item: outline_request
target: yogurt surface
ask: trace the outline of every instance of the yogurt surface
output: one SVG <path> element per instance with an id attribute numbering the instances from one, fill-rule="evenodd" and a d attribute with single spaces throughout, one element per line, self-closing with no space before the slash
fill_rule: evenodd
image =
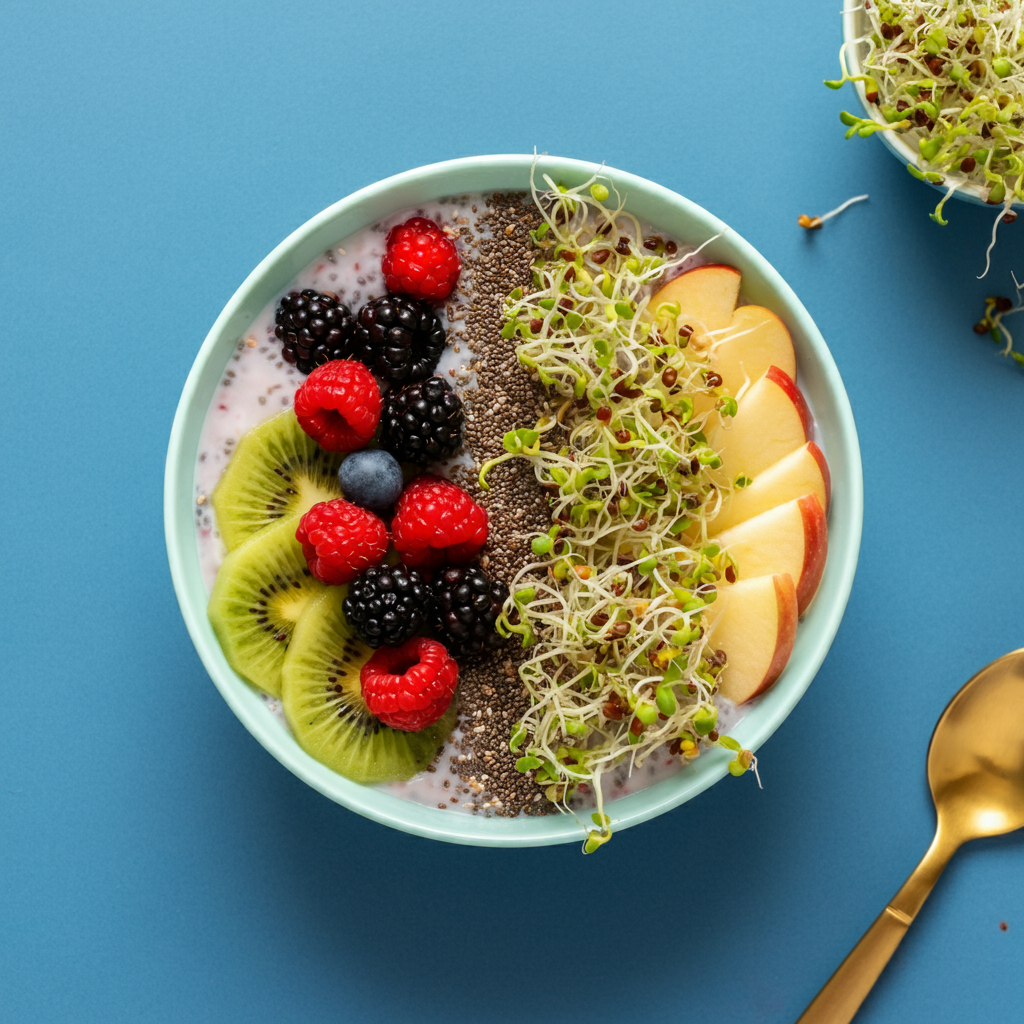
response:
<path id="1" fill-rule="evenodd" d="M 306 377 L 281 357 L 280 341 L 274 336 L 276 300 L 262 311 L 238 340 L 204 420 L 194 480 L 197 541 L 203 579 L 209 593 L 225 554 L 210 498 L 241 437 L 254 426 L 292 406 L 294 392 Z M 364 302 L 386 293 L 380 269 L 387 231 L 411 217 L 420 216 L 457 227 L 470 290 L 475 248 L 492 237 L 489 228 L 478 223 L 478 215 L 488 207 L 489 197 L 478 194 L 443 199 L 429 206 L 404 209 L 338 242 L 298 275 L 287 291 L 309 289 L 335 293 L 355 314 Z M 458 769 L 474 756 L 465 754 L 467 731 L 478 727 L 471 721 L 462 723 L 430 769 L 407 782 L 385 784 L 383 788 L 422 805 L 487 814 L 503 811 L 501 798 L 487 796 L 488 773 L 482 772 L 483 783 L 464 779 Z M 459 292 L 437 313 L 448 333 L 448 345 L 435 373 L 445 375 L 464 400 L 468 417 L 487 416 L 486 395 L 478 389 L 474 361 L 480 356 L 467 348 L 459 330 L 466 295 Z M 627 795 L 686 769 L 686 765 L 659 749 L 640 766 L 625 762 L 601 780 L 606 800 Z M 738 708 L 721 699 L 719 709 L 721 728 L 730 729 L 744 716 L 750 705 Z M 472 455 L 464 452 L 445 470 L 477 470 Z M 592 790 L 584 785 L 573 803 L 574 809 L 585 810 L 593 801 Z M 269 711 L 288 729 L 280 700 L 263 695 Z"/>

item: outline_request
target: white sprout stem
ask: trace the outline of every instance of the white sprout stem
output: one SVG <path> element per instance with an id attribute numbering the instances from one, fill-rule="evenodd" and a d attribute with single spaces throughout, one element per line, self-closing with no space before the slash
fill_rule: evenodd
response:
<path id="1" fill-rule="evenodd" d="M 833 210 L 820 216 L 819 220 L 823 222 L 837 215 L 842 212 L 850 206 L 856 203 L 867 200 L 870 195 L 864 194 L 849 199 Z"/>
<path id="2" fill-rule="evenodd" d="M 763 790 L 763 786 L 758 771 L 758 764 L 756 756 L 752 756 L 750 770 L 753 771 L 758 784 L 759 788 Z"/>
<path id="3" fill-rule="evenodd" d="M 1011 332 L 1002 324 L 1005 317 L 1024 311 L 1024 285 L 1017 280 L 1015 273 L 1011 271 L 1011 277 L 1014 283 L 1016 298 L 1016 304 L 1004 313 L 998 313 L 995 319 L 994 324 L 1005 337 L 1006 341 L 1005 345 L 1001 352 L 1002 356 L 1009 356 L 1013 349 L 1013 338 Z"/>
<path id="4" fill-rule="evenodd" d="M 986 249 L 985 260 L 985 267 L 981 275 L 978 275 L 977 279 L 982 281 L 987 275 L 991 265 L 991 255 L 996 243 L 998 227 L 1002 219 L 1010 208 L 1012 204 L 1013 194 L 1009 193 L 1006 201 L 1003 207 L 999 210 L 993 223 L 990 243 Z"/>

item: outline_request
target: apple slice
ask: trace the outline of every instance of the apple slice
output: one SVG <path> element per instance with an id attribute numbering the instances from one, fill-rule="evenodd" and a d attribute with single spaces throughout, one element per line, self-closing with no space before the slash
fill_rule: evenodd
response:
<path id="1" fill-rule="evenodd" d="M 697 353 L 709 352 L 709 367 L 720 374 L 726 394 L 736 395 L 746 380 L 758 380 L 772 364 L 777 366 L 795 381 L 797 372 L 795 350 L 788 330 L 775 314 L 761 306 L 746 305 L 735 308 L 740 286 L 740 274 L 734 267 L 712 263 L 687 271 L 666 283 L 652 298 L 648 308 L 653 313 L 662 302 L 677 302 L 680 307 L 679 325 L 686 324 L 695 330 L 690 344 Z"/>
<path id="2" fill-rule="evenodd" d="M 744 305 L 736 308 L 728 325 L 728 331 L 714 337 L 711 352 L 711 365 L 723 379 L 723 385 L 728 394 L 735 395 L 747 380 L 756 380 L 772 366 L 776 366 L 795 382 L 797 371 L 795 351 L 790 334 L 778 316 L 762 306 Z"/>
<path id="3" fill-rule="evenodd" d="M 712 649 L 725 651 L 727 662 L 720 676 L 720 694 L 739 705 L 764 692 L 778 679 L 789 659 L 795 640 L 798 616 L 797 596 L 792 579 L 787 573 L 749 578 L 719 589 L 719 595 L 706 614 L 709 643 Z"/>
<path id="4" fill-rule="evenodd" d="M 738 298 L 741 279 L 740 272 L 731 266 L 719 264 L 709 264 L 685 272 L 667 282 L 652 298 L 648 307 L 653 313 L 662 302 L 677 302 L 681 308 L 680 323 L 686 323 L 697 332 L 704 333 L 719 330 L 729 325 Z"/>
<path id="5" fill-rule="evenodd" d="M 828 540 L 826 516 L 819 501 L 813 494 L 807 494 L 755 516 L 717 535 L 711 540 L 729 553 L 734 560 L 739 581 L 778 574 L 788 574 L 794 582 L 799 615 L 803 614 L 814 595 L 821 579 L 826 559 Z"/>
<path id="6" fill-rule="evenodd" d="M 808 442 L 754 477 L 752 483 L 741 489 L 737 489 L 724 499 L 717 515 L 709 525 L 718 534 L 752 517 L 784 503 L 808 494 L 814 494 L 823 510 L 827 511 L 830 498 L 830 475 L 824 455 L 814 442 Z"/>
<path id="7" fill-rule="evenodd" d="M 790 377 L 778 367 L 772 365 L 740 399 L 736 415 L 719 423 L 708 435 L 709 444 L 722 458 L 723 464 L 719 475 L 731 482 L 738 475 L 754 477 L 807 442 L 812 420 L 802 393 Z"/>

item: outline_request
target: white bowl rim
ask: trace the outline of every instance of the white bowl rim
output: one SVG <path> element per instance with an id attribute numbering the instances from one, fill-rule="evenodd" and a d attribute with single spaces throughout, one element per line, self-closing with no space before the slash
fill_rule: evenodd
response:
<path id="1" fill-rule="evenodd" d="M 281 242 L 246 278 L 211 327 L 186 380 L 171 430 L 165 472 L 164 515 L 170 572 L 185 624 L 206 670 L 235 715 L 268 751 L 298 777 L 329 798 L 370 819 L 419 836 L 469 845 L 519 847 L 581 841 L 586 826 L 570 813 L 514 818 L 488 817 L 429 807 L 345 779 L 306 755 L 253 690 L 228 667 L 206 617 L 194 535 L 193 473 L 196 454 L 194 405 L 205 415 L 206 402 L 197 402 L 197 393 L 210 370 L 211 356 L 221 347 L 229 354 L 239 335 L 225 341 L 227 325 L 250 306 L 249 321 L 266 303 L 252 309 L 253 295 L 279 265 L 292 263 L 297 250 L 327 224 L 397 192 L 468 175 L 480 178 L 522 175 L 522 185 L 490 185 L 437 191 L 423 202 L 465 192 L 526 190 L 533 163 L 556 176 L 588 177 L 598 171 L 624 192 L 638 194 L 641 202 L 665 206 L 665 215 L 696 221 L 707 234 L 720 236 L 707 250 L 728 249 L 731 262 L 763 283 L 777 306 L 784 307 L 795 342 L 802 337 L 802 354 L 822 383 L 838 428 L 829 436 L 827 452 L 833 474 L 833 504 L 830 510 L 830 542 L 825 577 L 798 633 L 797 646 L 784 674 L 732 733 L 747 749 L 756 751 L 780 725 L 809 686 L 837 633 L 854 580 L 863 522 L 863 485 L 861 457 L 852 410 L 836 364 L 813 320 L 778 272 L 744 238 L 693 202 L 664 187 L 627 172 L 575 159 L 522 153 L 458 158 L 402 172 L 360 189 L 317 214 Z M 718 748 L 707 752 L 672 778 L 605 805 L 616 831 L 660 814 L 696 796 L 725 775 L 731 755 Z M 834 530 L 837 478 L 842 483 L 841 530 Z M 228 358 L 226 354 L 215 375 L 218 379 Z M 840 479 L 835 472 L 836 464 L 845 467 Z M 291 276 L 316 257 L 314 252 Z"/>

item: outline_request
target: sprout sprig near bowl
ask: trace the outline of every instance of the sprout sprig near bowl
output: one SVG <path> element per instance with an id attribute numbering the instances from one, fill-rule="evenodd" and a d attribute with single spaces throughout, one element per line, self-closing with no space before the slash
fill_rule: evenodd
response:
<path id="1" fill-rule="evenodd" d="M 943 207 L 951 196 L 1000 208 L 999 218 L 1016 219 L 1011 207 L 1024 202 L 1024 2 L 1014 0 L 1001 6 L 966 0 L 927 3 L 923 0 L 867 1 L 844 11 L 844 42 L 839 54 L 843 77 L 824 83 L 836 89 L 848 82 L 854 83 L 867 117 L 842 112 L 848 138 L 878 134 L 913 176 L 934 186 L 944 193 L 930 217 L 944 225 Z"/>

